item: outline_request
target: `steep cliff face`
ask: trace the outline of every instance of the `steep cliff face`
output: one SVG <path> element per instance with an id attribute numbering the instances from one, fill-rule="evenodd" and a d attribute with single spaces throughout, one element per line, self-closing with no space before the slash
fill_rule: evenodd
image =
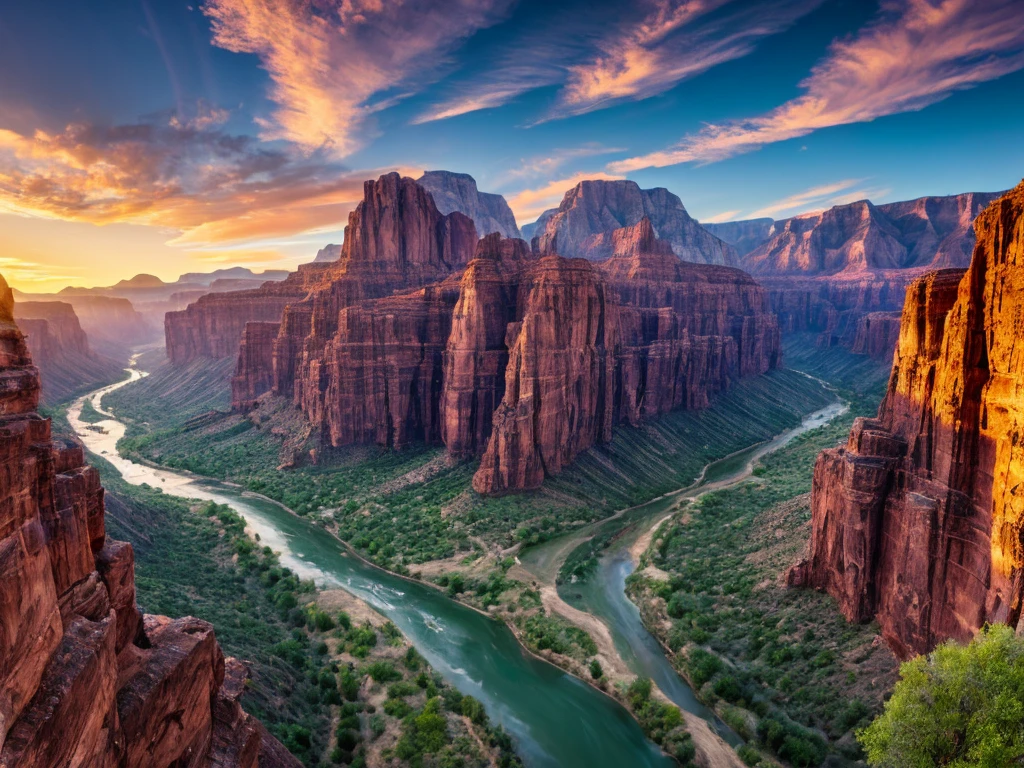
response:
<path id="1" fill-rule="evenodd" d="M 607 441 L 617 420 L 636 423 L 678 407 L 705 408 L 711 396 L 739 376 L 761 373 L 778 365 L 779 332 L 762 289 L 740 270 L 683 263 L 644 216 L 635 225 L 600 234 L 601 249 L 613 257 L 604 264 L 533 253 L 524 241 L 492 234 L 477 242 L 472 221 L 458 212 L 442 216 L 428 193 L 415 182 L 392 175 L 366 185 L 364 201 L 351 215 L 342 254 L 304 300 L 289 304 L 279 323 L 248 323 L 233 384 L 234 407 L 250 409 L 267 390 L 291 400 L 319 432 L 325 447 L 373 443 L 398 449 L 414 441 L 445 444 L 454 459 L 483 457 L 474 484 L 484 494 L 535 487 L 597 441 Z"/>
<path id="2" fill-rule="evenodd" d="M 540 251 L 593 260 L 603 260 L 613 255 L 608 235 L 614 230 L 638 224 L 645 217 L 649 219 L 658 237 L 669 242 L 675 254 L 685 261 L 706 264 L 734 264 L 738 260 L 735 250 L 707 231 L 689 215 L 678 197 L 662 187 L 643 191 L 634 181 L 582 181 L 566 194 L 558 208 L 544 213 L 531 231 Z"/>
<path id="3" fill-rule="evenodd" d="M 677 408 L 705 408 L 713 394 L 726 388 L 735 377 L 761 374 L 780 365 L 780 333 L 776 319 L 769 310 L 765 292 L 748 274 L 733 268 L 680 262 L 665 242 L 657 239 L 647 219 L 619 233 L 612 258 L 598 266 L 608 278 L 620 309 L 619 365 L 617 372 L 616 419 L 634 424 Z"/>
<path id="4" fill-rule="evenodd" d="M 2 768 L 49 768 L 53 766 L 213 766 L 299 765 L 280 752 L 264 753 L 261 742 L 273 742 L 261 725 L 244 714 L 237 702 L 241 687 L 224 688 L 226 665 L 235 679 L 244 675 L 234 660 L 224 660 L 209 624 L 198 620 L 140 615 L 135 600 L 132 546 L 105 538 L 103 489 L 96 470 L 85 465 L 81 446 L 51 440 L 49 420 L 38 416 L 39 379 L 22 335 L 14 323 L 11 291 L 0 277 L 0 472 L 0 761 Z"/>
<path id="5" fill-rule="evenodd" d="M 701 226 L 713 235 L 734 248 L 740 257 L 745 256 L 768 240 L 775 232 L 776 222 L 770 218 L 753 219 L 725 222 L 721 223 L 701 222 Z"/>
<path id="6" fill-rule="evenodd" d="M 25 301 L 15 304 L 14 314 L 26 338 L 29 350 L 41 373 L 43 400 L 50 404 L 61 402 L 75 393 L 88 387 L 116 381 L 123 367 L 119 362 L 94 352 L 72 305 L 62 302 Z"/>
<path id="7" fill-rule="evenodd" d="M 878 270 L 922 269 L 948 267 L 967 267 L 974 244 L 973 221 L 983 208 L 998 197 L 998 193 L 966 193 L 947 197 L 928 197 L 877 206 L 866 200 L 833 207 L 825 211 L 775 222 L 773 234 L 744 258 L 742 266 L 755 275 L 830 275 Z"/>
<path id="8" fill-rule="evenodd" d="M 345 365 L 355 353 L 350 340 L 364 332 L 357 323 L 374 315 L 368 305 L 361 315 L 355 306 L 437 282 L 462 269 L 472 257 L 477 241 L 474 223 L 462 213 L 440 214 L 428 192 L 411 179 L 389 174 L 364 185 L 364 199 L 349 217 L 342 253 L 303 300 L 292 303 L 282 315 L 279 333 L 273 348 L 273 392 L 292 399 L 315 425 L 325 424 L 328 413 L 336 417 L 328 430 L 334 445 L 346 443 L 353 430 L 361 432 L 361 427 L 342 425 L 347 416 L 338 411 L 337 403 L 327 398 L 350 398 L 347 386 L 359 386 L 357 379 L 347 378 L 351 372 L 331 368 L 332 362 Z M 245 385 L 246 391 L 258 394 L 265 390 L 257 380 L 266 375 L 264 367 L 251 371 L 239 369 L 238 377 L 254 380 Z M 386 396 L 389 414 L 404 394 L 399 391 L 406 385 L 395 380 Z M 404 311 L 416 303 L 397 299 Z M 384 412 L 377 409 L 366 414 L 367 419 Z M 422 425 L 416 425 L 412 431 L 418 435 Z M 437 342 L 443 347 L 446 335 Z"/>
<path id="9" fill-rule="evenodd" d="M 479 192 L 474 178 L 467 174 L 444 171 L 427 171 L 416 181 L 430 193 L 439 211 L 443 214 L 447 214 L 458 211 L 472 219 L 480 236 L 496 232 L 506 238 L 520 238 L 520 232 L 511 209 L 506 201 L 501 195 Z"/>
<path id="10" fill-rule="evenodd" d="M 1024 324 L 1024 183 L 986 209 L 976 222 L 977 244 L 969 270 L 943 270 L 920 279 L 908 289 L 892 377 L 877 419 L 858 419 L 846 448 L 822 452 L 816 465 L 812 503 L 813 527 L 810 559 L 795 568 L 790 579 L 830 591 L 851 621 L 876 617 L 887 640 L 902 657 L 926 651 L 945 638 L 966 640 L 986 622 L 1005 622 L 1019 627 L 1024 596 L 1024 452 L 1020 437 L 1024 423 L 1024 358 L 1018 340 Z"/>
<path id="11" fill-rule="evenodd" d="M 608 235 L 612 259 L 598 264 L 552 256 L 534 259 L 516 244 L 484 241 L 464 277 L 446 358 L 444 438 L 451 454 L 459 458 L 484 452 L 473 486 L 481 493 L 499 493 L 537 486 L 595 443 L 609 441 L 614 423 L 638 423 L 678 407 L 700 408 L 738 376 L 761 373 L 778 364 L 779 333 L 761 288 L 740 270 L 682 263 L 666 241 L 657 239 L 648 219 Z"/>
<path id="12" fill-rule="evenodd" d="M 492 417 L 492 433 L 472 485 L 479 493 L 498 493 L 539 486 L 546 475 L 556 475 L 594 442 L 610 440 L 613 414 L 614 345 L 617 337 L 617 308 L 611 304 L 608 287 L 596 269 L 588 261 L 547 255 L 528 270 L 519 282 L 518 321 L 506 326 L 508 357 L 503 398 Z"/>
<path id="13" fill-rule="evenodd" d="M 860 317 L 857 322 L 854 338 L 851 348 L 852 353 L 865 355 L 886 362 L 890 361 L 899 339 L 901 324 L 901 314 L 897 312 L 872 312 Z"/>
<path id="14" fill-rule="evenodd" d="M 185 364 L 195 359 L 205 357 L 217 359 L 236 356 L 244 329 L 247 322 L 279 322 L 287 305 L 304 299 L 312 286 L 318 283 L 331 265 L 322 263 L 303 264 L 284 281 L 268 282 L 256 289 L 233 292 L 203 294 L 184 310 L 167 312 L 164 317 L 165 340 L 168 357 L 173 364 Z"/>
<path id="15" fill-rule="evenodd" d="M 772 308 L 778 315 L 784 331 L 811 331 L 819 333 L 819 346 L 841 345 L 861 349 L 867 338 L 860 321 L 866 314 L 901 312 L 907 285 L 931 268 L 968 266 L 974 241 L 973 221 L 981 209 L 999 195 L 986 193 L 969 193 L 947 197 L 930 197 L 876 206 L 866 200 L 834 207 L 826 211 L 774 222 L 769 238 L 741 258 L 741 266 L 753 274 L 770 292 Z M 871 353 L 885 359 L 892 354 L 893 348 L 871 347 Z M 894 345 L 895 333 L 885 336 Z M 732 223 L 709 227 L 731 228 Z"/>

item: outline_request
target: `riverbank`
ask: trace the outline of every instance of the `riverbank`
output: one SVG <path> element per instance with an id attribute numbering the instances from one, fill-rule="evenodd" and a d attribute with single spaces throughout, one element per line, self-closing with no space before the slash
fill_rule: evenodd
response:
<path id="1" fill-rule="evenodd" d="M 852 764 L 861 754 L 852 733 L 878 713 L 894 681 L 898 665 L 871 625 L 848 625 L 827 596 L 813 591 L 787 589 L 784 572 L 801 554 L 809 538 L 809 492 L 814 459 L 820 450 L 843 441 L 853 417 L 873 410 L 878 398 L 851 393 L 852 413 L 828 426 L 805 435 L 778 451 L 760 458 L 752 476 L 743 483 L 705 493 L 661 522 L 644 547 L 629 547 L 639 558 L 622 577 L 630 598 L 638 605 L 644 626 L 659 640 L 677 672 L 685 677 L 700 699 L 761 752 L 761 758 L 749 750 L 744 757 L 753 760 L 780 759 L 793 764 L 818 765 L 828 758 L 838 765 Z"/>
<path id="2" fill-rule="evenodd" d="M 478 698 L 493 718 L 508 728 L 528 765 L 542 767 L 582 765 L 605 766 L 633 765 L 666 768 L 666 759 L 642 734 L 635 721 L 620 706 L 552 666 L 525 653 L 505 625 L 439 595 L 436 587 L 392 576 L 353 557 L 339 541 L 320 528 L 281 507 L 226 484 L 198 479 L 134 463 L 117 455 L 110 456 L 119 463 L 128 483 L 148 485 L 183 497 L 208 499 L 229 504 L 244 517 L 252 535 L 262 544 L 282 553 L 281 562 L 299 576 L 355 593 L 393 620 L 445 679 Z M 97 453 L 109 452 L 122 428 L 110 420 L 97 423 L 98 432 L 81 427 L 84 438 Z"/>

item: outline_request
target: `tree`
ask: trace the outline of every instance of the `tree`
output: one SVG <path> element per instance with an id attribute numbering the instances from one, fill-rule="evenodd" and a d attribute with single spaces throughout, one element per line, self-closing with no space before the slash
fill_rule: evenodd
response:
<path id="1" fill-rule="evenodd" d="M 883 713 L 858 736 L 871 765 L 887 768 L 931 768 L 936 765 L 954 768 L 1006 768 L 1024 764 L 1024 639 L 1015 637 L 1013 631 L 1004 624 L 985 628 L 968 646 L 947 642 L 927 656 L 921 656 L 902 664 L 901 677 Z"/>

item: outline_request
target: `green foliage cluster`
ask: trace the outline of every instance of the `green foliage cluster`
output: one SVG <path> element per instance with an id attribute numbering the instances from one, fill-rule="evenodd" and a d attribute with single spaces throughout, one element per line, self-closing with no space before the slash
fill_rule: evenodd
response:
<path id="1" fill-rule="evenodd" d="M 586 631 L 571 624 L 558 616 L 538 614 L 519 618 L 516 622 L 528 647 L 541 651 L 548 650 L 583 662 L 597 654 L 598 649 L 594 640 Z"/>
<path id="2" fill-rule="evenodd" d="M 869 764 L 886 768 L 929 768 L 934 765 L 954 768 L 999 768 L 1024 765 L 1024 640 L 1005 625 L 996 625 L 985 629 L 966 646 L 948 641 L 926 656 L 920 656 L 902 665 L 898 682 L 882 714 L 858 736 L 866 751 Z"/>
<path id="3" fill-rule="evenodd" d="M 790 370 L 743 380 L 719 396 L 711 410 L 675 412 L 640 429 L 622 426 L 611 444 L 595 447 L 540 491 L 500 498 L 482 498 L 470 490 L 475 463 L 450 466 L 438 460 L 444 449 L 421 446 L 399 452 L 370 448 L 333 451 L 321 465 L 279 471 L 281 442 L 267 426 L 256 427 L 247 417 L 236 414 L 215 414 L 195 428 L 186 419 L 222 406 L 215 396 L 196 403 L 179 401 L 184 374 L 161 368 L 129 389 L 131 397 L 112 394 L 103 402 L 130 425 L 120 447 L 126 453 L 176 468 L 236 482 L 285 504 L 299 514 L 321 519 L 370 561 L 407 575 L 420 563 L 475 552 L 474 537 L 505 546 L 536 543 L 692 482 L 707 461 L 773 435 L 798 421 L 802 413 L 824 405 L 832 398 L 818 383 Z M 209 372 L 191 371 L 198 388 L 220 387 L 226 393 L 226 385 Z M 161 415 L 151 414 L 153 402 L 161 403 Z M 609 462 L 619 471 L 608 473 Z"/>
<path id="4" fill-rule="evenodd" d="M 757 721 L 756 740 L 793 766 L 821 765 L 834 744 L 880 711 L 887 673 L 892 675 L 893 663 L 873 652 L 874 628 L 847 625 L 829 598 L 812 591 L 778 588 L 778 572 L 799 555 L 810 510 L 798 499 L 809 492 L 815 457 L 820 451 L 844 440 L 854 415 L 872 411 L 878 399 L 848 392 L 852 413 L 830 425 L 801 436 L 786 447 L 762 459 L 754 481 L 703 496 L 689 508 L 686 523 L 672 522 L 663 527 L 648 555 L 651 563 L 671 574 L 665 583 L 636 574 L 628 580 L 630 592 L 642 603 L 645 594 L 662 598 L 673 625 L 663 636 L 701 697 L 731 715 L 738 726 L 749 733 L 746 711 Z M 880 684 L 861 682 L 857 671 L 866 663 Z M 772 561 L 765 558 L 765 550 L 778 548 L 781 543 L 795 542 Z M 857 751 L 847 748 L 848 757 L 857 757 Z"/>
<path id="5" fill-rule="evenodd" d="M 692 766 L 697 753 L 692 738 L 685 728 L 682 714 L 678 707 L 660 702 L 651 697 L 652 683 L 648 678 L 639 677 L 631 683 L 626 692 L 627 703 L 647 736 L 671 755 L 685 768 Z"/>
<path id="6" fill-rule="evenodd" d="M 85 423 L 90 424 L 94 424 L 106 419 L 107 417 L 97 411 L 93 405 L 91 400 L 84 400 L 80 414 L 80 420 Z"/>

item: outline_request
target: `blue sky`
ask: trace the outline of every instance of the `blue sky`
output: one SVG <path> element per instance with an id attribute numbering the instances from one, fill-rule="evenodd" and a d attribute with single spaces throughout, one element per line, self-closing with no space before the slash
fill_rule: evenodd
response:
<path id="1" fill-rule="evenodd" d="M 393 169 L 412 174 L 439 167 L 471 173 L 484 190 L 504 193 L 522 224 L 532 220 L 581 178 L 626 178 L 673 190 L 699 220 L 724 220 L 764 215 L 779 218 L 865 197 L 881 202 L 925 195 L 1006 189 L 1024 176 L 1024 4 L 1016 0 L 654 0 L 610 3 L 494 0 L 206 0 L 12 3 L 0 11 L 0 273 L 26 291 L 107 283 L 141 270 L 172 279 L 180 272 L 239 263 L 257 267 L 295 266 L 323 243 L 337 240 L 365 179 Z"/>

